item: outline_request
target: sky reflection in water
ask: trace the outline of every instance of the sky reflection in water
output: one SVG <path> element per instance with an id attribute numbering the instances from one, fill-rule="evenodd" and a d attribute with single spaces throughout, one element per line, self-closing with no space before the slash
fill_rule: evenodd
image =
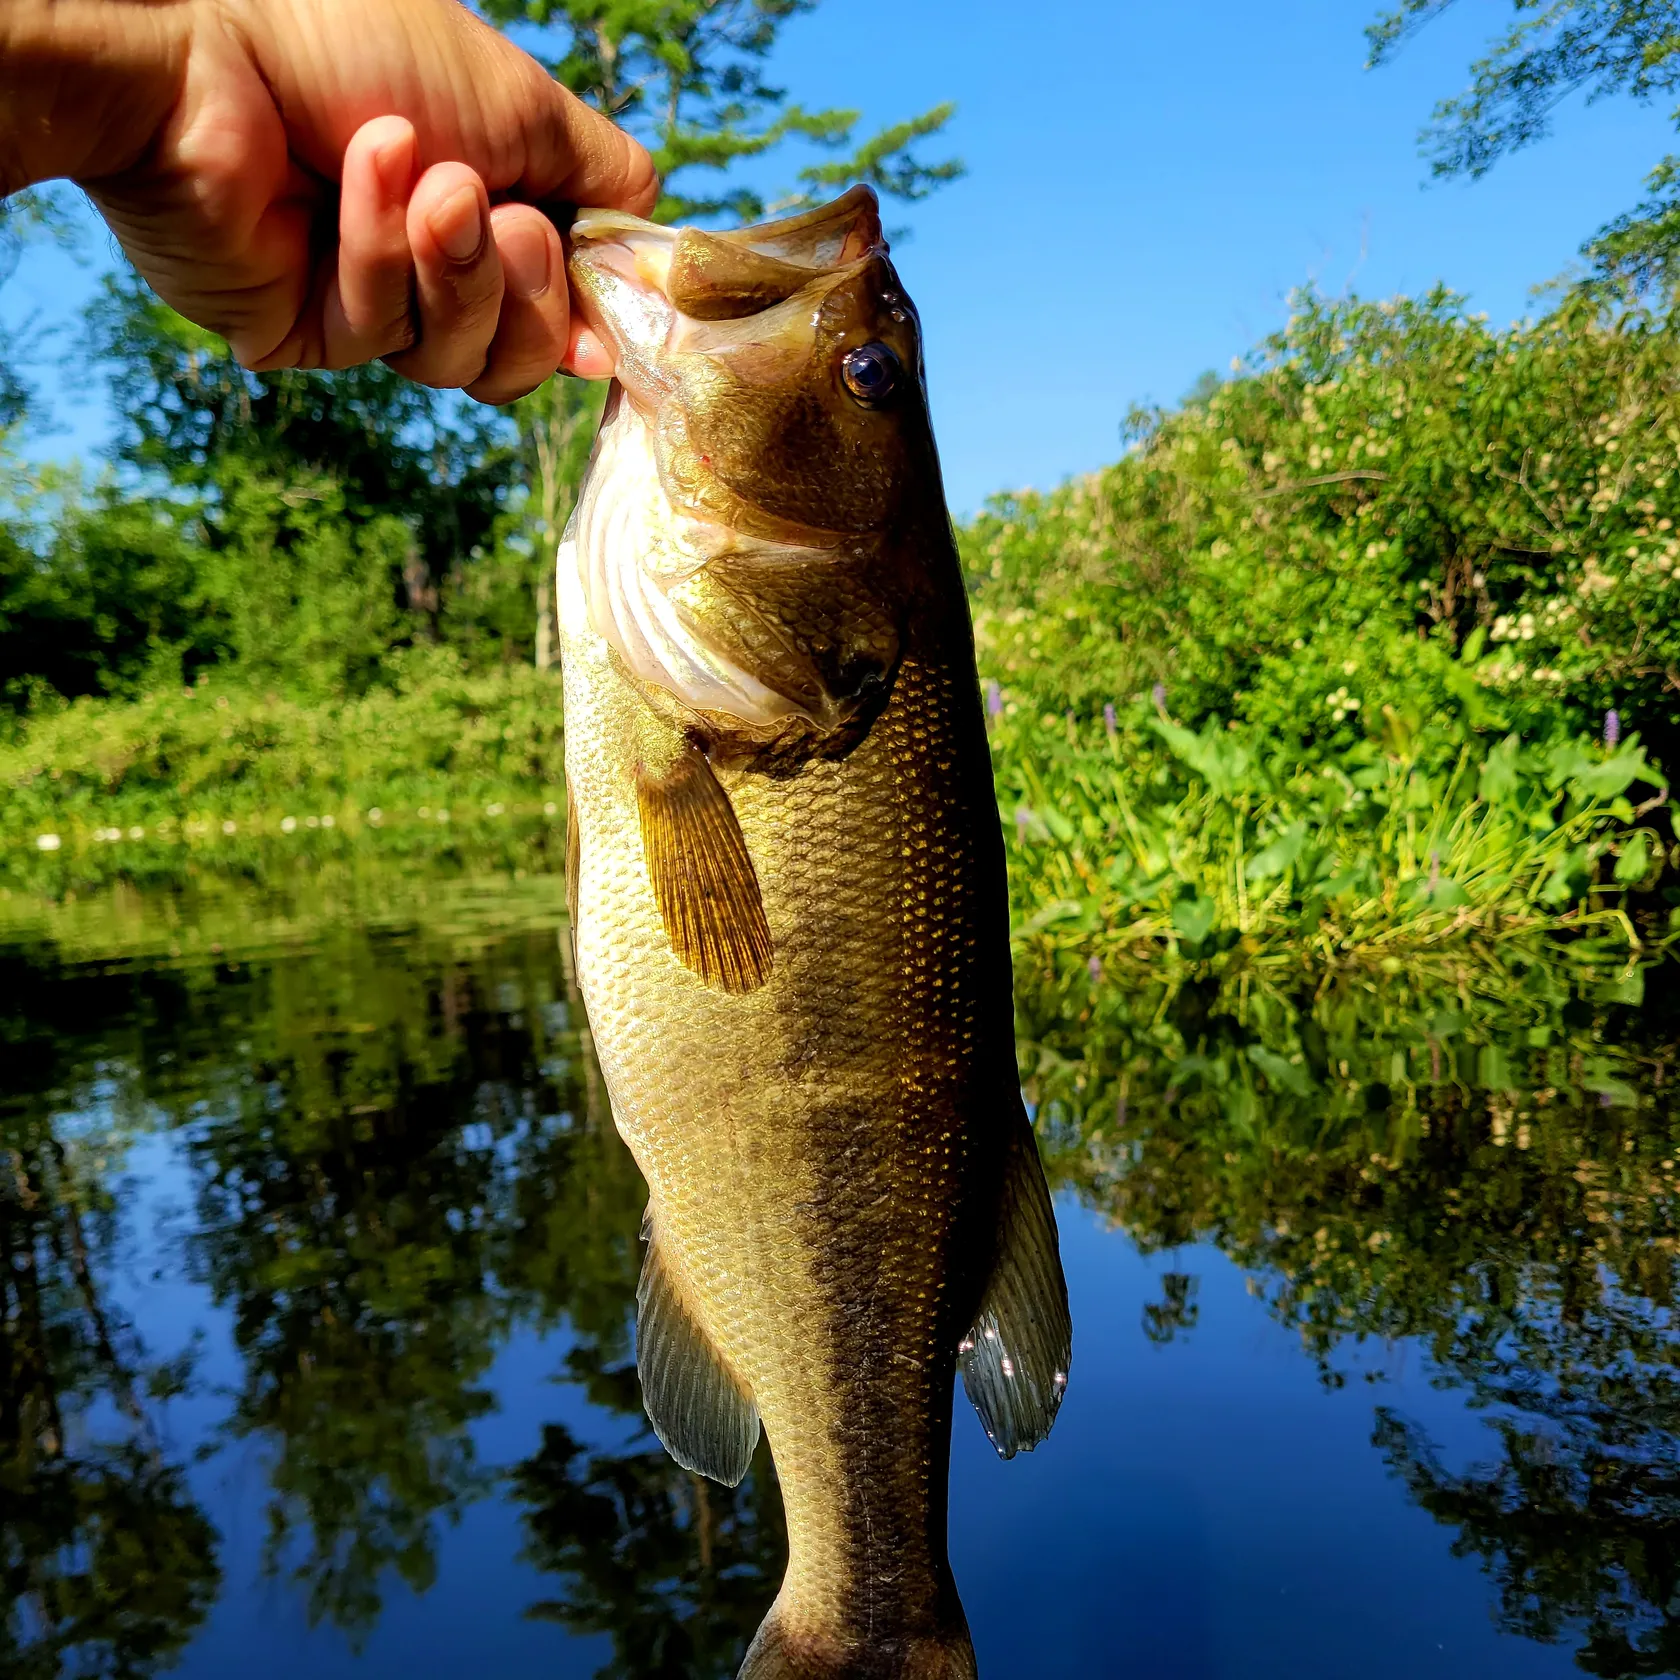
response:
<path id="1" fill-rule="evenodd" d="M 738 1491 L 700 1482 L 668 1461 L 641 1420 L 629 1338 L 643 1188 L 609 1123 L 561 960 L 553 889 L 437 890 L 425 904 L 354 919 L 340 905 L 211 882 L 186 899 L 123 897 L 10 924 L 0 961 L 0 1585 L 0 1676 L 438 1675 L 730 1677 L 781 1576 L 780 1508 L 766 1454 Z M 1311 995 L 1236 983 L 1170 988 L 1144 973 L 1024 997 L 1022 1062 L 1058 1200 L 1077 1334 L 1070 1397 L 1047 1445 L 1002 1465 L 962 1405 L 952 1453 L 952 1558 L 987 1676 L 1071 1673 L 1191 1680 L 1309 1675 L 1665 1675 L 1680 1666 L 1680 1410 L 1672 1300 L 1680 1133 L 1669 1097 L 1679 1030 L 1662 974 L 1570 977 L 1518 965 L 1485 991 L 1457 976 L 1392 976 Z"/>

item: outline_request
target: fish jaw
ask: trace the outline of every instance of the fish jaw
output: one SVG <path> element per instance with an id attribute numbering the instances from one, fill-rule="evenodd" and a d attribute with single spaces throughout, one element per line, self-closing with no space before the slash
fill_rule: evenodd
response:
<path id="1" fill-rule="evenodd" d="M 596 259 L 613 266 L 610 247 L 620 246 L 631 259 L 616 266 L 666 299 L 674 311 L 693 320 L 736 319 L 787 299 L 813 279 L 889 248 L 881 230 L 877 200 L 871 189 L 859 185 L 826 206 L 769 224 L 723 231 L 668 227 L 615 210 L 582 210 L 574 221 L 570 237 L 585 266 Z"/>

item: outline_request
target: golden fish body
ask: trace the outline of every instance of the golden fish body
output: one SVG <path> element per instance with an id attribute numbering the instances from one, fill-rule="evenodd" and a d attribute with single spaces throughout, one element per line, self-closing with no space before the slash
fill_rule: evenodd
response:
<path id="1" fill-rule="evenodd" d="M 651 1421 L 680 1462 L 731 1483 L 744 1475 L 762 1419 L 776 1462 L 790 1534 L 788 1576 L 741 1672 L 748 1676 L 973 1676 L 974 1658 L 946 1554 L 945 1503 L 953 1376 L 958 1364 L 1001 1452 L 1032 1446 L 1047 1431 L 1066 1380 L 1069 1329 L 1053 1223 L 1015 1072 L 1003 859 L 962 585 L 925 421 L 913 317 L 884 258 L 872 198 L 854 193 L 824 213 L 711 241 L 711 269 L 666 231 L 581 222 L 573 275 L 623 369 L 559 571 L 578 975 L 617 1124 L 649 1182 L 648 1253 L 639 1299 L 638 1364 Z M 857 375 L 889 423 L 890 461 L 867 431 L 814 465 L 764 443 L 825 418 L 787 419 L 787 399 L 853 403 L 834 360 L 894 343 L 884 367 L 910 375 L 896 393 Z M 711 385 L 717 330 L 682 337 L 695 319 L 729 324 L 745 378 Z M 788 482 L 788 474 L 845 477 L 866 448 L 882 492 Z M 643 322 L 625 316 L 660 299 L 686 305 Z"/>

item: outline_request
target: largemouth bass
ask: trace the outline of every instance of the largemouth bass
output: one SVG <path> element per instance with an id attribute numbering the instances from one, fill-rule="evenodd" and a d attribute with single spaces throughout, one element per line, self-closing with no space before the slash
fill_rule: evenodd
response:
<path id="1" fill-rule="evenodd" d="M 616 213 L 583 212 L 572 230 L 571 279 L 586 316 L 616 352 L 618 374 L 559 563 L 573 936 L 579 980 L 616 1122 L 649 1184 L 636 1356 L 649 1420 L 678 1463 L 732 1486 L 744 1476 L 763 1423 L 782 1487 L 790 1546 L 786 1579 L 740 1671 L 750 1680 L 974 1676 L 974 1655 L 946 1553 L 947 1472 L 955 1369 L 1001 1454 L 1034 1446 L 1049 1430 L 1067 1380 L 1071 1333 L 1052 1211 L 1016 1076 L 1004 860 L 966 601 L 928 419 L 918 319 L 889 260 L 873 193 L 859 187 L 823 210 L 736 232 L 675 231 Z"/>

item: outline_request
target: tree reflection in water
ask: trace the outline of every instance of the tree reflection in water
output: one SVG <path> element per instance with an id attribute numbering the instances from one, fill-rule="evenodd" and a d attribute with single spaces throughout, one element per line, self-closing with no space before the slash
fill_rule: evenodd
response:
<path id="1" fill-rule="evenodd" d="M 675 1467 L 644 1428 L 630 1345 L 644 1188 L 613 1129 L 551 930 L 494 939 L 344 931 L 282 960 L 197 967 L 149 966 L 109 976 L 17 962 L 15 996 L 38 999 L 4 1062 L 0 1249 L 7 1291 L 0 1411 L 8 1494 L 0 1521 L 8 1605 L 0 1667 L 7 1675 L 146 1674 L 180 1654 L 217 1596 L 216 1533 L 176 1467 L 159 1459 L 142 1402 L 139 1338 L 100 1307 L 93 1275 L 113 1267 L 121 1184 L 114 1150 L 137 1132 L 173 1132 L 192 1175 L 195 1208 L 178 1257 L 230 1316 L 239 1359 L 237 1388 L 216 1440 L 261 1442 L 267 1483 L 265 1570 L 298 1586 L 312 1623 L 332 1622 L 357 1642 L 375 1625 L 394 1579 L 422 1592 L 435 1580 L 439 1530 L 488 1493 L 507 1491 L 526 1507 L 527 1559 L 565 1583 L 530 1613 L 578 1631 L 611 1631 L 620 1648 L 612 1673 L 730 1676 L 779 1581 L 786 1550 L 768 1456 L 740 1490 L 711 1488 Z M 516 1329 L 568 1332 L 563 1376 L 646 1438 L 627 1454 L 592 1453 L 556 1423 L 524 1464 L 481 1463 L 472 1427 L 497 1405 L 488 1379 L 497 1353 Z M 99 1401 L 125 1421 L 129 1435 L 84 1461 L 65 1455 L 63 1410 Z M 78 1187 L 50 1128 L 74 1123 L 97 1139 Z M 103 1247 L 88 1252 L 83 1203 L 99 1210 Z"/>
<path id="2" fill-rule="evenodd" d="M 46 951 L 6 957 L 0 985 L 24 1007 L 0 1028 L 0 1662 L 6 1676 L 147 1676 L 179 1658 L 221 1590 L 217 1536 L 163 1420 L 170 1396 L 196 1383 L 190 1358 L 154 1351 L 113 1302 L 139 1192 L 127 1155 L 136 1138 L 166 1133 L 192 1189 L 162 1259 L 196 1279 L 229 1316 L 237 1361 L 225 1413 L 199 1450 L 258 1443 L 267 1478 L 265 1570 L 294 1584 L 313 1619 L 364 1637 L 400 1582 L 420 1592 L 434 1581 L 443 1529 L 487 1494 L 519 1509 L 524 1564 L 547 1577 L 527 1613 L 574 1633 L 611 1637 L 611 1677 L 727 1680 L 778 1585 L 786 1548 L 769 1457 L 733 1492 L 695 1479 L 668 1460 L 643 1424 L 630 1349 L 643 1187 L 610 1122 L 551 926 L 500 934 L 422 916 L 379 932 L 339 922 L 292 931 L 263 919 L 263 950 L 243 950 L 229 909 L 215 961 L 61 965 Z M 1414 1420 L 1379 1407 L 1374 1440 L 1399 1482 L 1487 1571 L 1511 1631 L 1573 1645 L 1586 1672 L 1631 1678 L 1680 1668 L 1680 1343 L 1672 1323 L 1680 1210 L 1680 1119 L 1672 1099 L 1680 1020 L 1656 976 L 1570 971 L 1509 959 L 1498 983 L 1450 972 L 1338 977 L 1304 992 L 1249 974 L 1173 987 L 1149 970 L 1022 991 L 1022 1065 L 1054 1181 L 1156 1252 L 1210 1241 L 1245 1269 L 1270 1313 L 1296 1330 L 1326 1385 L 1382 1373 L 1372 1349 L 1415 1337 L 1435 1375 L 1487 1413 L 1486 1461 L 1452 1466 Z M 596 1407 L 600 1438 L 552 1417 L 502 1465 L 480 1456 L 498 1354 L 517 1332 L 559 1332 L 560 1377 Z M 1175 1269 L 1140 1328 L 1160 1343 L 1198 1335 L 1196 1277 Z"/>
<path id="3" fill-rule="evenodd" d="M 656 1443 L 641 1451 L 614 1455 L 590 1454 L 562 1424 L 544 1429 L 542 1449 L 514 1472 L 516 1493 L 528 1506 L 526 1559 L 562 1578 L 563 1595 L 535 1605 L 530 1613 L 579 1633 L 609 1633 L 615 1642 L 615 1659 L 601 1674 L 604 1680 L 650 1680 L 655 1677 L 731 1680 L 779 1585 L 786 1557 L 780 1501 L 767 1449 L 762 1440 L 749 1477 L 734 1490 L 678 1469 Z"/>
<path id="4" fill-rule="evenodd" d="M 165 1449 L 154 1426 L 153 1405 L 186 1381 L 187 1367 L 149 1360 L 141 1340 L 105 1290 L 116 1234 L 113 1151 L 122 1145 L 121 1119 L 97 1152 L 40 1099 L 72 1070 L 79 1012 L 62 992 L 58 1010 L 0 1019 L 0 1433 L 0 1670 L 12 1680 L 45 1680 L 69 1672 L 127 1677 L 154 1674 L 176 1659 L 204 1621 L 220 1585 L 214 1529 L 188 1493 L 183 1467 Z M 0 990 L 9 992 L 21 966 L 0 961 Z"/>
<path id="5" fill-rule="evenodd" d="M 1571 1642 L 1586 1673 L 1632 1677 L 1680 1672 L 1680 1341 L 1674 1319 L 1680 1222 L 1680 1108 L 1674 1097 L 1680 1018 L 1668 973 L 1565 976 L 1534 966 L 1483 992 L 1473 974 L 1445 972 L 1415 980 L 1348 976 L 1296 997 L 1256 981 L 1100 990 L 1071 981 L 1028 1011 L 1022 1059 L 1058 1179 L 1152 1250 L 1208 1239 L 1243 1266 L 1275 1316 L 1296 1330 L 1327 1385 L 1379 1374 L 1356 1350 L 1410 1336 L 1424 1345 L 1436 1383 L 1461 1389 L 1488 1421 L 1487 1461 L 1451 1470 L 1424 1431 L 1392 1408 L 1378 1407 L 1373 1441 L 1415 1502 L 1455 1532 L 1454 1551 L 1479 1558 L 1496 1587 L 1501 1625 L 1530 1639 Z M 1190 1281 L 1170 1274 L 1149 1333 L 1184 1334 Z"/>

